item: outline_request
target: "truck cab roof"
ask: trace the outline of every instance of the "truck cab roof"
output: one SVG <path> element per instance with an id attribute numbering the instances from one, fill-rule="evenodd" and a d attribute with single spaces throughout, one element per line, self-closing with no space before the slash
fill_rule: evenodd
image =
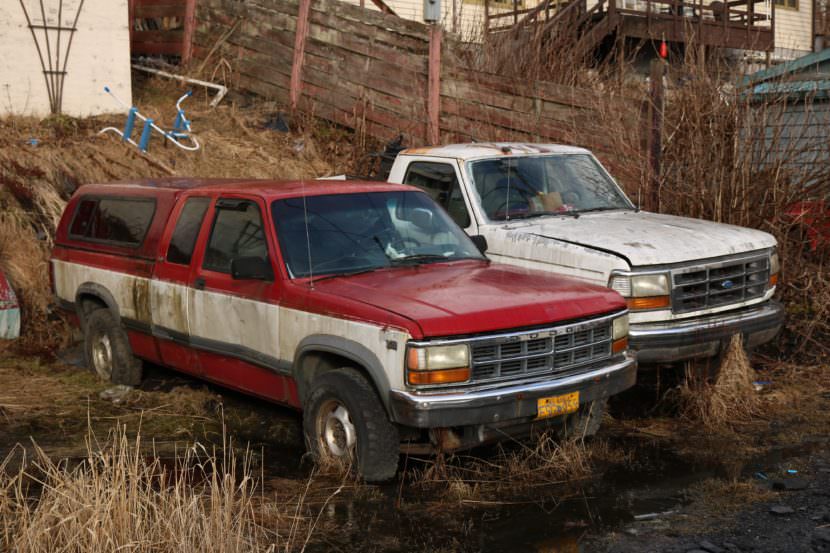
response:
<path id="1" fill-rule="evenodd" d="M 516 142 L 484 142 L 480 143 L 473 143 L 453 144 L 438 146 L 409 148 L 402 151 L 400 155 L 417 155 L 432 156 L 444 158 L 453 158 L 463 161 L 484 158 L 491 158 L 496 156 L 556 154 L 588 154 L 589 150 L 579 147 L 556 144 L 540 144 Z"/>
<path id="2" fill-rule="evenodd" d="M 127 194 L 157 195 L 166 194 L 176 195 L 181 191 L 202 190 L 208 192 L 220 192 L 224 194 L 252 194 L 260 196 L 269 201 L 275 199 L 306 196 L 404 190 L 415 190 L 416 188 L 406 185 L 356 180 L 352 181 L 336 180 L 297 180 L 285 181 L 261 179 L 216 179 L 171 177 L 125 181 L 108 184 L 88 184 L 79 188 L 74 196 L 93 195 L 100 193 L 113 194 L 122 191 Z"/>

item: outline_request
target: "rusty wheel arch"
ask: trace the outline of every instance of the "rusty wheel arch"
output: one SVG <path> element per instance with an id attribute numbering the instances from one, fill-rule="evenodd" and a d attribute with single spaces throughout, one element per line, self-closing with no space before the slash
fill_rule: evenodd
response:
<path id="1" fill-rule="evenodd" d="M 77 313 L 83 328 L 87 318 L 92 311 L 103 308 L 110 310 L 117 321 L 120 321 L 120 311 L 118 305 L 110 291 L 102 285 L 91 282 L 87 282 L 77 287 L 75 304 Z"/>
<path id="2" fill-rule="evenodd" d="M 346 367 L 351 368 L 361 373 L 374 389 L 388 415 L 388 380 L 383 374 L 381 383 L 376 375 L 380 366 L 376 358 L 377 366 L 373 370 L 369 367 L 373 359 L 367 359 L 353 351 L 345 351 L 328 343 L 324 344 L 306 344 L 299 348 L 292 370 L 301 401 L 305 402 L 313 380 L 323 373 Z"/>

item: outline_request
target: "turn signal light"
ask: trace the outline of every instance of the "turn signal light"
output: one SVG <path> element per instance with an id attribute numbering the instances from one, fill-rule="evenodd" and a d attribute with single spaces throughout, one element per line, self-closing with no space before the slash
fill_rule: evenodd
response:
<path id="1" fill-rule="evenodd" d="M 470 368 L 457 368 L 453 369 L 424 371 L 408 371 L 408 383 L 411 385 L 430 385 L 456 383 L 464 382 L 470 379 Z"/>
<path id="2" fill-rule="evenodd" d="M 612 343 L 612 353 L 616 354 L 628 349 L 628 341 L 627 337 L 617 340 Z"/>
<path id="3" fill-rule="evenodd" d="M 772 274 L 769 279 L 769 287 L 771 288 L 777 285 L 778 281 L 778 274 Z"/>
<path id="4" fill-rule="evenodd" d="M 627 298 L 627 304 L 630 310 L 646 310 L 666 308 L 670 307 L 670 298 L 667 296 L 659 296 L 641 297 Z"/>

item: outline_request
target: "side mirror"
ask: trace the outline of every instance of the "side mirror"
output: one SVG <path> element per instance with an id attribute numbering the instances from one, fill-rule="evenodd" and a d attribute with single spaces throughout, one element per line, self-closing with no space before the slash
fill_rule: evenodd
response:
<path id="1" fill-rule="evenodd" d="M 267 259 L 254 256 L 240 257 L 232 259 L 231 264 L 231 274 L 233 279 L 238 280 L 260 280 L 271 281 L 275 278 L 270 264 Z"/>
<path id="2" fill-rule="evenodd" d="M 470 238 L 479 251 L 483 254 L 485 254 L 488 248 L 488 245 L 486 239 L 483 235 L 474 235 L 469 237 Z"/>

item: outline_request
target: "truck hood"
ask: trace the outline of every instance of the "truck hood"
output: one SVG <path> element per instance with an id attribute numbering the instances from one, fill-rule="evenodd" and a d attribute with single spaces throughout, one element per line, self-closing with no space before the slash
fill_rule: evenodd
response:
<path id="1" fill-rule="evenodd" d="M 609 313 L 626 308 L 624 301 L 617 293 L 605 288 L 548 273 L 481 261 L 458 261 L 449 263 L 437 263 L 403 268 L 383 269 L 370 273 L 333 278 L 316 283 L 316 291 L 350 298 L 410 319 L 421 328 L 424 337 L 441 337 L 489 332 L 554 323 Z"/>
<path id="2" fill-rule="evenodd" d="M 507 227 L 509 233 L 524 233 L 578 244 L 615 254 L 625 258 L 633 267 L 679 263 L 770 248 L 776 244 L 774 237 L 768 233 L 748 228 L 702 220 L 640 211 L 615 211 L 611 212 L 587 213 L 579 217 L 555 216 L 512 224 Z"/>

